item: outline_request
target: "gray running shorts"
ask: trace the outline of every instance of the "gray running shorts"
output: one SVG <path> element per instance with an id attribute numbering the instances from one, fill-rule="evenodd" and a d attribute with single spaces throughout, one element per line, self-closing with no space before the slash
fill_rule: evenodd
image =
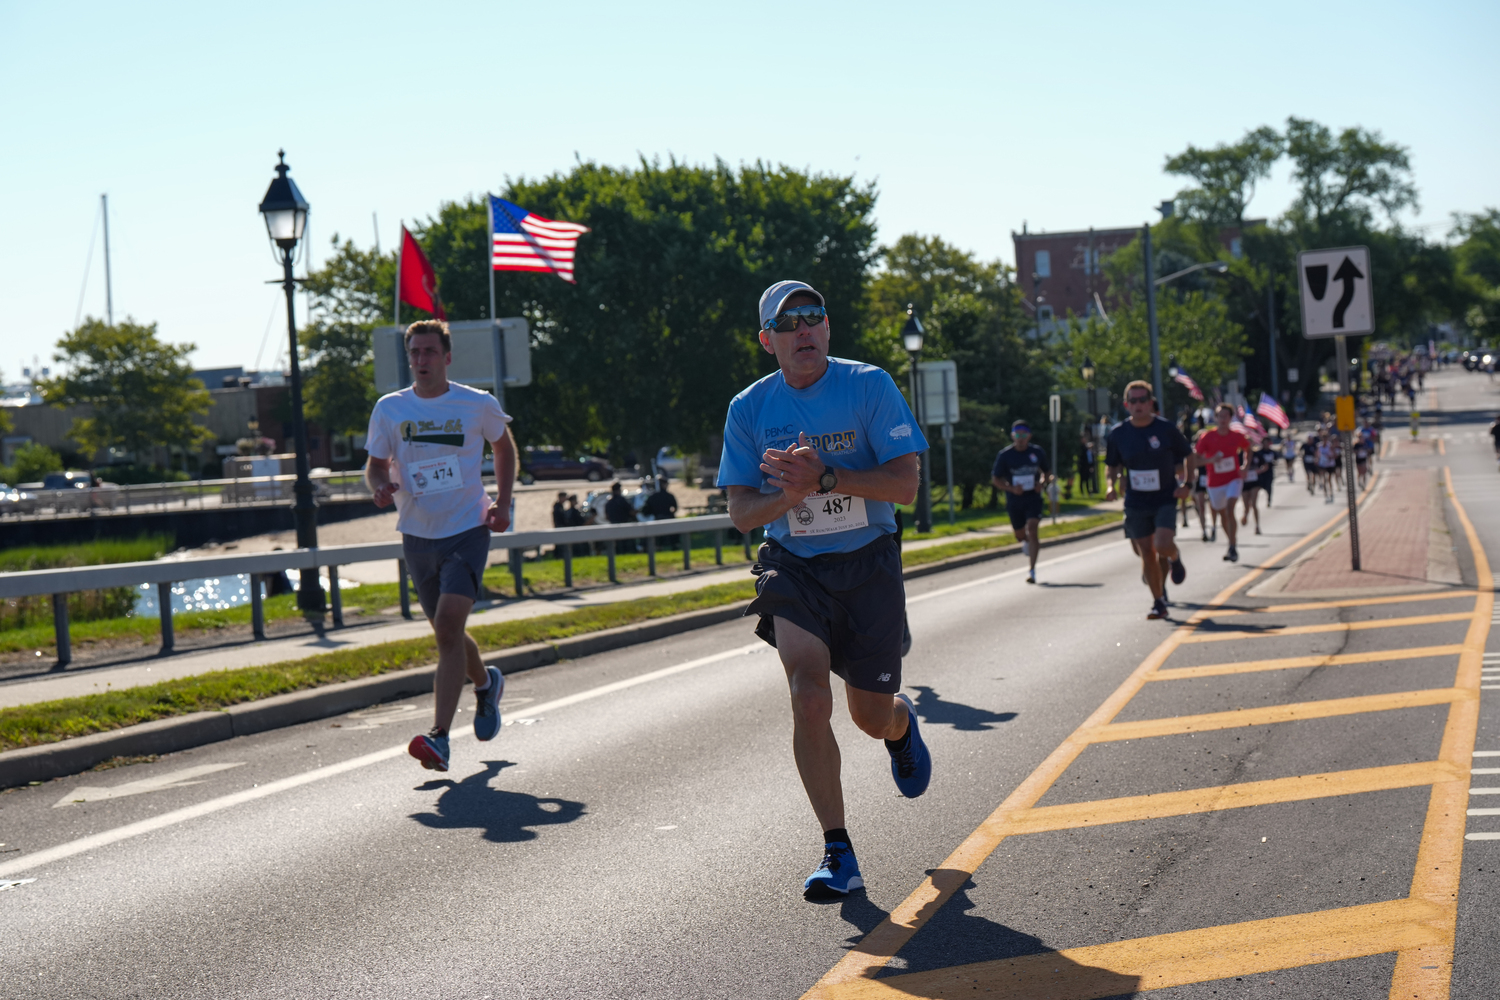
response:
<path id="1" fill-rule="evenodd" d="M 429 619 L 435 615 L 439 596 L 446 593 L 456 594 L 476 601 L 481 591 L 481 582 L 490 549 L 490 529 L 484 524 L 462 533 L 444 538 L 432 539 L 403 534 L 403 550 L 408 572 L 415 585 L 422 609 Z"/>

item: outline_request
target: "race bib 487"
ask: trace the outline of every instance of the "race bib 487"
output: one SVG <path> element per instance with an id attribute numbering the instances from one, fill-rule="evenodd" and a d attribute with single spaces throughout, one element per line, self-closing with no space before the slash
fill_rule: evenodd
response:
<path id="1" fill-rule="evenodd" d="M 826 534 L 865 527 L 869 524 L 864 498 L 830 493 L 809 495 L 786 515 L 790 534 L 795 537 Z"/>

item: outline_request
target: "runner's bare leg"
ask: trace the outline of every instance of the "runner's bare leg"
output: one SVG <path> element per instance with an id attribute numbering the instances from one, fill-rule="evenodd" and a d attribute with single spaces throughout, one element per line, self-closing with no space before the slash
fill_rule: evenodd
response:
<path id="1" fill-rule="evenodd" d="M 821 639 L 787 620 L 774 617 L 776 647 L 788 678 L 794 723 L 793 740 L 794 759 L 814 813 L 824 831 L 845 827 L 844 802 L 840 778 L 841 756 L 831 725 L 833 703 L 829 651 Z"/>
<path id="2" fill-rule="evenodd" d="M 1034 576 L 1039 552 L 1039 519 L 1032 518 L 1027 520 L 1025 529 L 1029 552 L 1030 570 Z"/>
<path id="3" fill-rule="evenodd" d="M 434 685 L 436 726 L 445 730 L 450 730 L 466 675 L 476 684 L 483 683 L 486 675 L 477 646 L 464 630 L 473 601 L 459 594 L 440 594 L 435 615 L 431 620 L 439 652 L 439 658 Z"/>

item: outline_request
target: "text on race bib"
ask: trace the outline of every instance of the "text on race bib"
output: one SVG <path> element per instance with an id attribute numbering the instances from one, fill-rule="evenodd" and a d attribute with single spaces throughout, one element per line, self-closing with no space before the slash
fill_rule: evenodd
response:
<path id="1" fill-rule="evenodd" d="M 412 496 L 420 496 L 454 490 L 464 486 L 457 456 L 450 455 L 411 463 L 406 468 L 405 481 L 402 485 Z"/>
<path id="2" fill-rule="evenodd" d="M 1143 470 L 1131 469 L 1129 473 L 1129 484 L 1131 489 L 1142 492 L 1157 491 L 1161 489 L 1161 480 L 1160 471 L 1156 469 L 1147 469 Z"/>
<path id="3" fill-rule="evenodd" d="M 1220 473 L 1225 473 L 1234 472 L 1237 467 L 1236 458 L 1232 457 L 1222 457 L 1214 461 L 1213 467 L 1215 472 Z"/>
<path id="4" fill-rule="evenodd" d="M 1035 474 L 1021 474 L 1017 473 L 1012 475 L 1011 479 L 1012 485 L 1018 487 L 1023 490 L 1031 490 L 1035 489 Z"/>
<path id="5" fill-rule="evenodd" d="M 787 521 L 790 533 L 794 537 L 826 534 L 866 527 L 869 522 L 864 498 L 830 493 L 826 494 L 811 494 L 787 513 Z"/>
<path id="6" fill-rule="evenodd" d="M 1256 482 L 1258 479 L 1258 474 L 1254 469 L 1246 471 L 1245 480 L 1248 482 Z"/>

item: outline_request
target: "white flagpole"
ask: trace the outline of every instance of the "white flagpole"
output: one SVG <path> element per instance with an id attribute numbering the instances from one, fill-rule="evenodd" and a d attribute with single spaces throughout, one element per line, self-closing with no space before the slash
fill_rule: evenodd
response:
<path id="1" fill-rule="evenodd" d="M 398 247 L 393 298 L 394 302 L 394 310 L 393 325 L 399 327 L 401 279 L 401 271 L 402 251 L 404 247 L 404 224 L 398 219 Z"/>
<path id="2" fill-rule="evenodd" d="M 492 321 L 497 318 L 493 260 L 493 234 L 494 230 L 493 209 L 493 202 L 491 196 L 486 193 L 486 201 L 488 225 L 486 259 L 486 267 L 489 278 L 489 317 Z"/>

